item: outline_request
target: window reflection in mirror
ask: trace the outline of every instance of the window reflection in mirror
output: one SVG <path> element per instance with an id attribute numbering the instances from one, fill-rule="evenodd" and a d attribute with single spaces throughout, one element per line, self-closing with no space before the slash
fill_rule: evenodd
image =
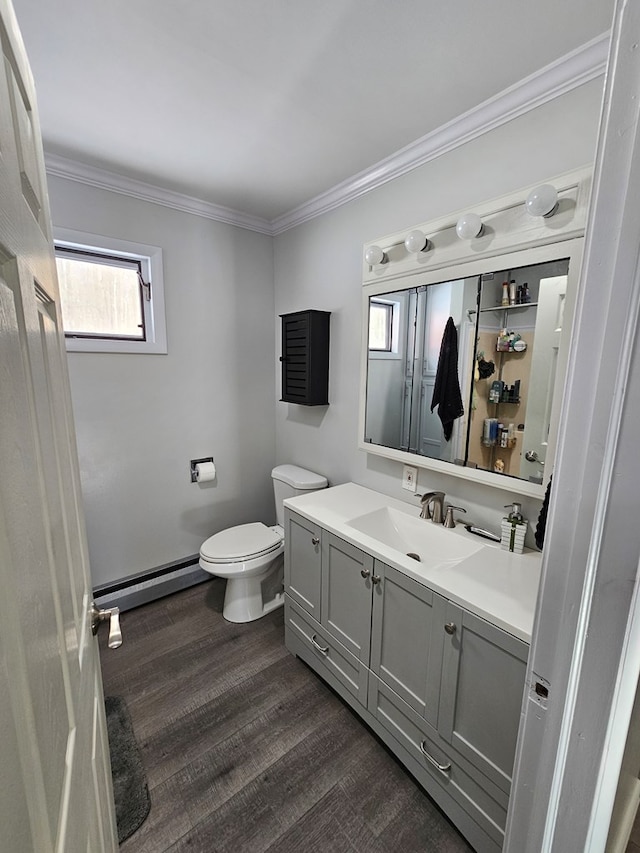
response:
<path id="1" fill-rule="evenodd" d="M 548 439 L 569 261 L 565 259 L 377 295 L 369 298 L 369 334 L 365 420 L 365 441 L 437 459 L 541 483 Z M 445 326 L 450 316 L 455 324 L 458 352 L 458 379 L 465 413 L 455 421 L 450 440 L 446 440 L 437 407 L 431 408 L 440 351 Z"/>

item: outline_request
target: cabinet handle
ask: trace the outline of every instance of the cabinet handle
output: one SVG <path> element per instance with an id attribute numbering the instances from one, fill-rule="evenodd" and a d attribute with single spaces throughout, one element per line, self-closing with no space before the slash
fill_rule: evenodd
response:
<path id="1" fill-rule="evenodd" d="M 320 540 L 318 537 L 313 537 L 311 541 L 312 541 L 312 545 L 316 546 L 319 544 Z"/>
<path id="2" fill-rule="evenodd" d="M 370 570 L 366 569 L 361 569 L 361 571 L 360 572 L 362 577 L 366 579 L 367 578 L 371 575 Z"/>
<path id="3" fill-rule="evenodd" d="M 381 580 L 381 577 L 379 576 L 374 575 L 371 579 L 372 583 L 375 585 L 379 584 Z"/>
<path id="4" fill-rule="evenodd" d="M 313 645 L 319 652 L 325 656 L 327 656 L 329 652 L 329 647 L 324 647 L 320 646 L 316 639 L 316 635 L 314 634 L 311 639 Z"/>
<path id="5" fill-rule="evenodd" d="M 420 744 L 420 749 L 424 757 L 435 767 L 441 772 L 446 773 L 451 769 L 451 763 L 441 764 L 434 759 L 427 751 L 425 746 L 426 742 L 424 739 Z"/>
<path id="6" fill-rule="evenodd" d="M 444 625 L 445 632 L 450 635 L 454 635 L 456 633 L 457 627 L 455 623 L 453 622 L 449 622 Z"/>

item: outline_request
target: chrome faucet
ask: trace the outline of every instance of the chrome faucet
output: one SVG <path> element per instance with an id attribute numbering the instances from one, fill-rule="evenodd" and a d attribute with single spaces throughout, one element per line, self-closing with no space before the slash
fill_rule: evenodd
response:
<path id="1" fill-rule="evenodd" d="M 445 493 L 440 491 L 434 491 L 423 494 L 421 498 L 421 510 L 420 517 L 426 519 L 431 519 L 433 523 L 442 524 L 443 520 Z"/>

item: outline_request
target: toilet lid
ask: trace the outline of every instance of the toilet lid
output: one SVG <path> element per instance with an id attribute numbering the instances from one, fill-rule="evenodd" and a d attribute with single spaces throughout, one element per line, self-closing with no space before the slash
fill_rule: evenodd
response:
<path id="1" fill-rule="evenodd" d="M 200 552 L 201 557 L 210 562 L 217 563 L 237 562 L 254 558 L 264 555 L 277 548 L 282 542 L 282 535 L 275 530 L 260 522 L 240 525 L 232 527 L 215 534 L 207 539 L 201 547 Z"/>

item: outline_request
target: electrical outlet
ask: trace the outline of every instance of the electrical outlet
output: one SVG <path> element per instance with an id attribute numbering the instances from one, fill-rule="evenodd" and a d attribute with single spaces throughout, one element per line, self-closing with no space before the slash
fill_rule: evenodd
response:
<path id="1" fill-rule="evenodd" d="M 415 492 L 417 487 L 418 469 L 412 466 L 404 465 L 403 467 L 402 484 L 402 488 L 410 491 Z"/>

